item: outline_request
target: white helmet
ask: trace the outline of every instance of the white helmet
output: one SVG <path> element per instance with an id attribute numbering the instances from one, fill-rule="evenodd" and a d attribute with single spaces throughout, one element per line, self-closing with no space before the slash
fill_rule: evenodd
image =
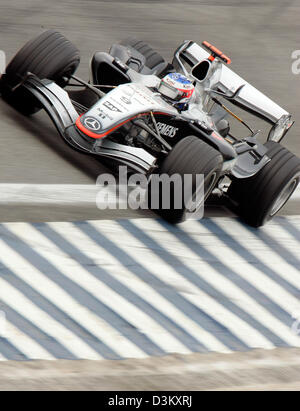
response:
<path id="1" fill-rule="evenodd" d="M 188 103 L 194 93 L 195 87 L 191 81 L 185 76 L 179 73 L 168 73 L 162 80 L 158 89 L 160 93 L 174 101 Z"/>

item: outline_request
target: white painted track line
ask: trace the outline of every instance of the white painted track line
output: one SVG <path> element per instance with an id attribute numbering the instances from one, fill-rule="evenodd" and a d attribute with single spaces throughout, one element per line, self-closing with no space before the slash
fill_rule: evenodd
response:
<path id="1" fill-rule="evenodd" d="M 42 358 L 48 361 L 52 361 L 56 359 L 55 356 L 52 355 L 40 345 L 36 343 L 34 339 L 29 337 L 23 333 L 11 323 L 7 321 L 7 340 L 28 358 L 33 360 L 37 360 Z"/>
<path id="2" fill-rule="evenodd" d="M 70 206 L 74 204 L 81 205 L 92 205 L 96 204 L 97 195 L 100 191 L 100 187 L 95 184 L 87 185 L 65 184 L 2 184 L 0 186 L 0 204 L 37 205 L 45 205 Z M 290 201 L 300 201 L 300 186 L 298 186 Z M 115 203 L 115 199 L 114 190 L 111 190 L 108 198 L 107 203 L 110 206 Z M 126 203 L 121 199 L 120 201 L 123 206 Z"/>
<path id="3" fill-rule="evenodd" d="M 7 205 L 11 204 L 22 205 L 33 205 L 37 206 L 48 205 L 63 206 L 82 205 L 80 206 L 96 205 L 97 196 L 101 190 L 100 187 L 95 184 L 86 185 L 66 184 L 0 184 L 0 205 Z M 109 188 L 105 188 L 105 193 L 109 193 L 105 200 L 104 206 L 108 204 L 110 208 L 115 204 L 116 200 L 115 191 Z M 122 200 L 117 199 L 123 204 Z"/>

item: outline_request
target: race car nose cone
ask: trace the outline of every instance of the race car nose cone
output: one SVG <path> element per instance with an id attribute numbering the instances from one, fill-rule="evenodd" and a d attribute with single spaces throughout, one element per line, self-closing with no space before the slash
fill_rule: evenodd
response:
<path id="1" fill-rule="evenodd" d="M 101 132 L 103 129 L 102 123 L 97 119 L 91 116 L 86 116 L 84 115 L 77 118 L 76 123 L 76 127 L 83 133 L 88 136 L 92 138 L 96 138 L 97 139 L 101 137 Z"/>
<path id="2" fill-rule="evenodd" d="M 99 120 L 96 119 L 91 117 L 88 117 L 83 120 L 83 122 L 84 126 L 88 129 L 92 131 L 99 131 L 102 127 L 102 126 Z"/>

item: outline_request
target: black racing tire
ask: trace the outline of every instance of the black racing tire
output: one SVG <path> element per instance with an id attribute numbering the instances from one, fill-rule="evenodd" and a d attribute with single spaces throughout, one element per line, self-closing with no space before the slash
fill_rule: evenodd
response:
<path id="1" fill-rule="evenodd" d="M 54 30 L 48 30 L 28 42 L 15 56 L 7 66 L 5 74 L 1 77 L 0 90 L 3 98 L 24 114 L 31 114 L 39 110 L 35 101 L 31 100 L 29 94 L 21 87 L 13 89 L 23 81 L 28 72 L 33 73 L 41 79 L 49 79 L 54 81 L 62 87 L 66 86 L 70 77 L 76 70 L 80 62 L 80 55 L 78 49 L 60 33 Z"/>
<path id="2" fill-rule="evenodd" d="M 250 178 L 241 180 L 235 179 L 231 184 L 228 191 L 229 199 L 236 205 L 235 210 L 240 217 L 249 225 L 257 228 L 262 226 L 272 219 L 282 208 L 290 198 L 298 186 L 300 179 L 300 159 L 283 146 L 278 143 L 270 141 L 265 144 L 268 149 L 267 155 L 272 159 L 267 165 L 254 176 Z"/>
<path id="3" fill-rule="evenodd" d="M 129 46 L 133 48 L 143 55 L 146 59 L 146 66 L 151 70 L 152 70 L 159 67 L 161 68 L 161 72 L 166 70 L 165 69 L 167 68 L 168 64 L 165 60 L 159 53 L 155 51 L 145 42 L 137 39 L 133 37 L 130 37 L 120 43 L 121 45 L 125 46 Z M 162 73 L 158 72 L 157 74 L 158 76 Z"/>
<path id="4" fill-rule="evenodd" d="M 195 136 L 188 136 L 179 141 L 164 160 L 156 174 L 160 176 L 164 174 L 171 177 L 177 174 L 180 176 L 183 183 L 179 188 L 181 191 L 181 202 L 179 208 L 177 202 L 175 205 L 175 187 L 171 184 L 170 191 L 170 208 L 163 210 L 162 203 L 162 185 L 153 184 L 153 176 L 150 181 L 148 193 L 148 200 L 149 208 L 155 211 L 166 220 L 175 224 L 185 221 L 188 213 L 195 214 L 204 203 L 215 187 L 219 179 L 223 164 L 223 157 L 219 152 Z M 197 184 L 196 175 L 204 175 L 204 199 L 202 195 L 200 201 L 194 210 L 188 209 L 184 197 L 184 193 L 186 188 L 184 178 L 187 174 L 192 175 L 192 197 L 187 199 L 188 201 L 194 201 L 194 197 L 200 188 Z M 159 200 L 159 207 L 157 208 L 158 202 L 154 210 L 152 200 L 155 195 Z"/>

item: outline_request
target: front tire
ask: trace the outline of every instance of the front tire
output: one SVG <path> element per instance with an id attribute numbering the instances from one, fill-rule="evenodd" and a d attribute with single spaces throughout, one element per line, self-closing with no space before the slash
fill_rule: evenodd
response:
<path id="1" fill-rule="evenodd" d="M 298 186 L 300 179 L 300 159 L 278 143 L 270 141 L 265 144 L 268 149 L 267 154 L 271 160 L 260 172 L 253 177 L 246 179 L 234 180 L 228 190 L 228 196 L 237 206 L 236 210 L 239 216 L 247 223 L 251 226 L 256 227 L 262 226 L 272 219 L 283 207 L 290 198 Z"/>
<path id="2" fill-rule="evenodd" d="M 1 77 L 0 86 L 0 91 L 4 99 L 22 113 L 28 115 L 35 113 L 39 109 L 30 94 L 24 88 L 20 87 L 16 88 L 26 77 L 28 72 L 33 73 L 41 79 L 49 79 L 54 81 L 62 87 L 66 86 L 70 77 L 76 70 L 79 64 L 80 60 L 79 52 L 76 47 L 59 32 L 52 30 L 48 30 L 30 41 L 18 52 L 6 68 L 5 74 Z"/>
<path id="3" fill-rule="evenodd" d="M 149 186 L 148 197 L 149 205 L 153 210 L 153 198 L 159 199 L 159 206 L 156 211 L 165 219 L 172 223 L 179 223 L 184 221 L 187 217 L 187 213 L 196 215 L 199 209 L 212 192 L 218 181 L 221 173 L 223 162 L 223 158 L 219 152 L 195 136 L 188 136 L 178 142 L 162 163 L 158 172 L 158 176 L 166 175 L 168 177 L 179 175 L 182 183 L 179 188 L 181 191 L 181 201 L 179 205 L 175 198 L 177 194 L 174 183 L 170 185 L 170 206 L 166 209 L 162 208 L 163 189 L 162 184 L 158 187 L 151 182 Z M 185 175 L 191 175 L 191 187 L 189 184 L 190 197 L 186 198 L 184 193 L 187 188 L 187 181 L 184 179 Z M 204 179 L 203 190 L 203 195 L 199 195 L 199 191 L 203 186 L 198 186 L 197 175 L 203 175 Z M 194 202 L 196 205 L 192 210 L 188 205 Z M 198 195 L 199 202 L 195 201 Z"/>

